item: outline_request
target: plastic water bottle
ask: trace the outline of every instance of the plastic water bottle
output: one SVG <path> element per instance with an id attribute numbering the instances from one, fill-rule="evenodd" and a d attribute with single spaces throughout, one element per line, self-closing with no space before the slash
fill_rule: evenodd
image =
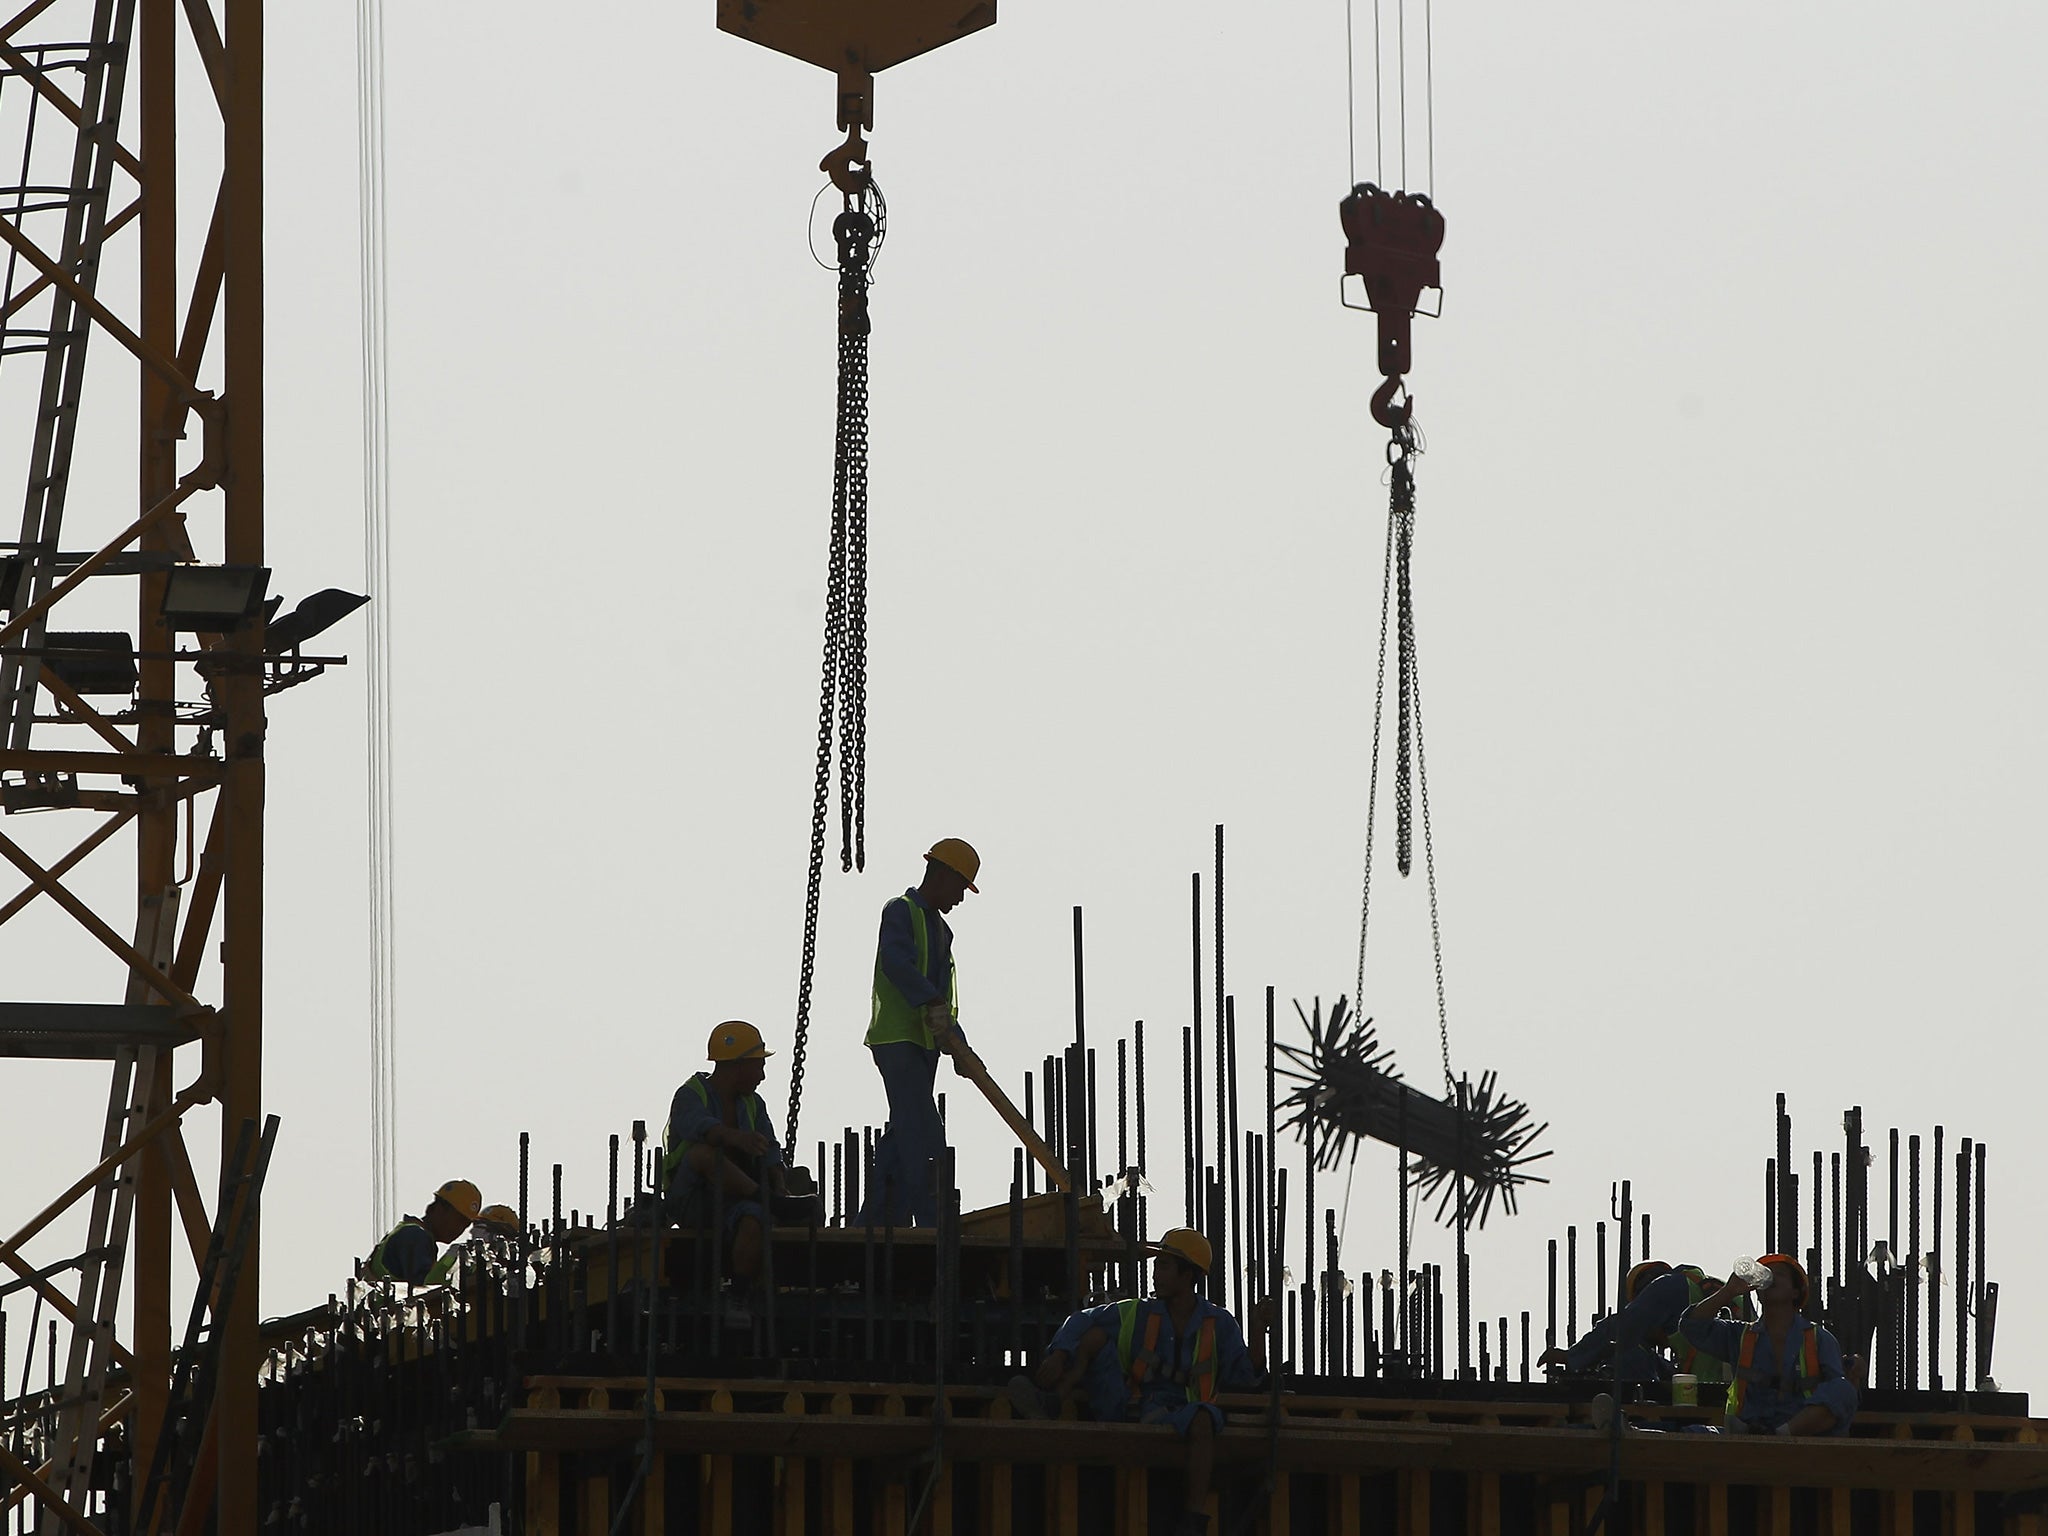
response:
<path id="1" fill-rule="evenodd" d="M 1770 1268 L 1753 1258 L 1743 1257 L 1735 1260 L 1731 1266 L 1731 1277 L 1742 1282 L 1752 1290 L 1758 1290 L 1768 1286 L 1773 1278 Z"/>

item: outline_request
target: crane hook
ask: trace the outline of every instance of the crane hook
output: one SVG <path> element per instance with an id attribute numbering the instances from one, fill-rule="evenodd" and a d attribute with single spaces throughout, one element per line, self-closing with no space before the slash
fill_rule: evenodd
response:
<path id="1" fill-rule="evenodd" d="M 1392 431 L 1397 431 L 1408 425 L 1412 417 L 1414 403 L 1412 395 L 1407 393 L 1404 379 L 1399 375 L 1387 376 L 1371 397 L 1370 410 L 1375 421 Z M 1397 404 L 1394 397 L 1398 391 L 1402 397 Z"/>
<path id="2" fill-rule="evenodd" d="M 856 123 L 849 127 L 845 142 L 827 154 L 820 162 L 820 169 L 827 174 L 832 184 L 841 191 L 849 208 L 855 205 L 867 190 L 872 180 L 872 170 L 867 144 L 862 135 L 860 125 Z"/>

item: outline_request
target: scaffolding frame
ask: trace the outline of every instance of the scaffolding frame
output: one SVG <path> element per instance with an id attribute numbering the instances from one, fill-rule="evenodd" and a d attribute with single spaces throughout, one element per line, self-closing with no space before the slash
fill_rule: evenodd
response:
<path id="1" fill-rule="evenodd" d="M 0 1002 L 0 1052 L 13 1057 L 112 1060 L 114 1073 L 102 1159 L 0 1242 L 0 1262 L 74 1329 L 63 1433 L 40 1468 L 0 1445 L 12 1505 L 29 1499 L 59 1528 L 91 1534 L 89 1459 L 100 1435 L 124 1424 L 134 1464 L 149 1466 L 171 1410 L 174 1216 L 200 1276 L 215 1224 L 242 1233 L 243 1280 L 207 1329 L 218 1372 L 190 1502 L 217 1501 L 218 1529 L 257 1528 L 258 1210 L 240 1211 L 242 1185 L 217 1170 L 212 1218 L 182 1130 L 190 1113 L 218 1105 L 221 1157 L 261 1115 L 265 676 L 263 618 L 202 642 L 206 721 L 181 720 L 175 686 L 192 653 L 177 651 L 160 613 L 167 565 L 181 561 L 264 564 L 263 0 L 117 0 L 134 11 L 133 51 L 123 62 L 132 102 L 85 160 L 98 176 L 116 165 L 135 189 L 102 236 L 135 240 L 139 280 L 131 307 L 82 280 L 77 263 L 0 217 L 0 243 L 34 274 L 21 303 L 47 292 L 78 330 L 65 349 L 81 359 L 90 333 L 140 364 L 134 415 L 139 471 L 133 516 L 73 500 L 70 520 L 117 530 L 90 534 L 92 554 L 60 560 L 48 539 L 20 551 L 30 568 L 0 641 L 29 655 L 18 671 L 50 698 L 57 717 L 31 746 L 22 730 L 0 752 L 10 811 L 32 807 L 86 823 L 63 857 L 46 866 L 1 832 L 0 854 L 27 882 L 0 910 L 3 925 L 45 895 L 108 953 L 102 1003 Z M 134 707 L 110 719 L 34 658 L 46 619 L 97 574 L 139 574 Z M 53 65 L 66 57 L 31 37 L 56 0 L 34 0 L 0 25 L 0 62 L 85 135 L 91 106 L 70 94 Z M 94 1241 L 70 1296 L 23 1248 L 78 1203 L 91 1200 Z M 66 882 L 72 871 L 112 843 L 133 846 L 134 911 L 99 912 Z M 180 86 L 211 103 L 203 154 L 180 155 Z M 188 192 L 208 231 L 194 272 L 180 277 L 178 231 Z M 134 1305 L 130 1339 L 112 1336 L 124 1266 Z M 164 1508 L 151 1529 L 192 1529 L 187 1510 Z M 106 1377 L 118 1365 L 127 1386 L 107 1401 Z M 180 1050 L 195 1080 L 173 1091 Z M 219 377 L 218 393 L 200 387 L 202 369 Z"/>

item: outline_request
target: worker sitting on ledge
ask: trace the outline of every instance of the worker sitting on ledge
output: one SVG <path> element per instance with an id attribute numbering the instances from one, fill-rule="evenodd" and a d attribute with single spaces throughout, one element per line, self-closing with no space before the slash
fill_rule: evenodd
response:
<path id="1" fill-rule="evenodd" d="M 733 1279 L 750 1284 L 761 1274 L 765 1230 L 770 1215 L 789 1223 L 814 1223 L 820 1215 L 815 1197 L 789 1194 L 782 1153 L 758 1089 L 765 1076 L 768 1051 L 758 1028 L 744 1021 L 726 1021 L 712 1030 L 706 1047 L 713 1071 L 694 1075 L 674 1094 L 663 1140 L 663 1174 L 667 1192 L 665 1209 L 670 1222 L 702 1231 L 711 1227 L 716 1188 L 722 1192 L 725 1237 Z"/>
<path id="2" fill-rule="evenodd" d="M 865 1037 L 883 1081 L 888 1103 L 888 1123 L 876 1150 L 874 1178 L 855 1224 L 936 1226 L 938 1209 L 936 1173 L 945 1135 L 933 1094 L 940 1049 L 957 1029 L 958 1003 L 951 930 L 944 917 L 976 888 L 980 857 L 967 842 L 947 837 L 928 850 L 922 883 L 886 903 L 881 918 L 871 997 L 871 1021 Z"/>
<path id="3" fill-rule="evenodd" d="M 416 1285 L 439 1284 L 450 1277 L 460 1251 L 452 1246 L 465 1234 L 481 1212 L 481 1197 L 476 1185 L 458 1178 L 440 1186 L 421 1217 L 408 1215 L 381 1240 L 358 1269 L 363 1278 L 375 1281 L 397 1281 Z M 438 1252 L 442 1244 L 451 1245 L 445 1254 Z"/>
<path id="4" fill-rule="evenodd" d="M 1675 1372 L 1692 1375 L 1704 1383 L 1728 1380 L 1727 1366 L 1712 1355 L 1695 1347 L 1679 1330 L 1679 1321 L 1686 1311 L 1720 1288 L 1723 1282 L 1690 1265 L 1673 1266 L 1653 1259 L 1633 1266 L 1623 1280 L 1623 1307 L 1595 1324 L 1568 1349 L 1549 1348 L 1540 1359 L 1543 1366 L 1576 1375 L 1610 1375 L 1622 1385 L 1667 1381 Z M 1738 1309 L 1746 1321 L 1751 1314 L 1747 1292 L 1737 1298 Z M 1676 1361 L 1667 1361 L 1660 1351 L 1668 1343 Z"/>
<path id="5" fill-rule="evenodd" d="M 1751 1286 L 1735 1277 L 1688 1310 L 1679 1325 L 1683 1336 L 1696 1347 L 1730 1363 L 1734 1377 L 1729 1388 L 1724 1431 L 1734 1433 L 1771 1433 L 1790 1436 L 1847 1434 L 1857 1406 L 1857 1392 L 1845 1375 L 1840 1345 L 1826 1328 L 1802 1316 L 1810 1285 L 1804 1268 L 1786 1254 L 1770 1254 L 1758 1261 L 1770 1270 L 1770 1281 L 1758 1288 L 1761 1317 L 1751 1324 L 1717 1318 L 1720 1309 Z"/>
<path id="6" fill-rule="evenodd" d="M 1212 1262 L 1211 1245 L 1199 1232 L 1186 1228 L 1170 1230 L 1153 1249 L 1153 1297 L 1108 1304 L 1076 1313 L 1060 1328 L 1033 1377 L 1014 1377 L 1007 1394 L 1014 1408 L 1028 1418 L 1057 1415 L 1063 1396 L 1080 1389 L 1092 1419 L 1168 1425 L 1188 1441 L 1185 1499 L 1178 1536 L 1198 1536 L 1207 1530 L 1214 1437 L 1225 1425 L 1218 1392 L 1254 1388 L 1263 1374 L 1263 1332 L 1255 1331 L 1250 1353 L 1230 1312 L 1200 1296 L 1199 1287 Z"/>

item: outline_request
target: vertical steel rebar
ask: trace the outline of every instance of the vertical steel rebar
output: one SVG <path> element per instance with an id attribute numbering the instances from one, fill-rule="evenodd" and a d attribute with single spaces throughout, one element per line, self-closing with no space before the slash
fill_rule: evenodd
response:
<path id="1" fill-rule="evenodd" d="M 1974 1287 L 1972 1294 L 1972 1310 L 1977 1319 L 1976 1367 L 1971 1385 L 1981 1387 L 1983 1378 L 1990 1374 L 1990 1354 L 1994 1339 L 1993 1330 L 1987 1326 L 1987 1301 L 1992 1289 L 1987 1280 L 1986 1261 L 1986 1146 L 1980 1139 L 1975 1145 L 1975 1218 L 1973 1226 L 1975 1246 Z M 1990 1321 L 1995 1324 L 1995 1303 L 1992 1307 Z"/>
<path id="2" fill-rule="evenodd" d="M 1227 1097 L 1230 1155 L 1227 1161 L 1229 1229 L 1233 1308 L 1235 1316 L 1246 1317 L 1245 1276 L 1242 1222 L 1241 1186 L 1243 1173 L 1239 1137 L 1239 1091 L 1234 999 L 1226 996 L 1223 1016 L 1229 1088 Z M 1219 961 L 1221 954 L 1221 932 L 1219 923 L 1218 944 Z M 1219 860 L 1219 894 L 1221 889 Z"/>
<path id="3" fill-rule="evenodd" d="M 1939 1392 L 1942 1388 L 1940 1336 L 1944 1185 L 1944 1127 L 1937 1125 L 1934 1129 L 1930 1165 L 1933 1182 L 1933 1204 L 1931 1234 L 1926 1260 L 1928 1334 L 1927 1341 L 1928 1389 Z"/>
<path id="4" fill-rule="evenodd" d="M 1596 1283 L 1595 1308 L 1592 1321 L 1597 1321 L 1607 1314 L 1607 1221 L 1597 1220 L 1595 1226 L 1595 1279 Z"/>
<path id="5" fill-rule="evenodd" d="M 1797 1203 L 1791 1192 L 1791 1182 L 1794 1178 L 1791 1159 L 1792 1124 L 1786 1105 L 1786 1096 L 1780 1092 L 1776 1097 L 1777 1169 L 1779 1184 L 1777 1199 L 1778 1230 L 1773 1239 L 1771 1251 L 1794 1255 L 1798 1254 Z"/>
<path id="6" fill-rule="evenodd" d="M 1969 1336 L 1971 1283 L 1970 1262 L 1970 1192 L 1972 1139 L 1965 1137 L 1960 1140 L 1956 1158 L 1955 1194 L 1956 1266 L 1952 1282 L 1955 1307 L 1955 1332 L 1956 1390 L 1962 1401 L 1962 1411 L 1967 1411 L 1966 1401 L 1971 1382 L 1969 1370 Z"/>
<path id="7" fill-rule="evenodd" d="M 1566 1348 L 1576 1343 L 1578 1331 L 1577 1326 L 1578 1273 L 1577 1262 L 1577 1230 L 1575 1225 L 1567 1225 L 1567 1255 Z"/>
<path id="8" fill-rule="evenodd" d="M 1185 1084 L 1190 1118 L 1189 1139 L 1186 1144 L 1190 1175 L 1189 1194 L 1189 1226 L 1198 1226 L 1202 1191 L 1200 1174 L 1206 1142 L 1204 1122 L 1203 1031 L 1203 913 L 1200 873 L 1191 874 L 1192 1035 L 1189 1062 L 1189 1081 Z"/>
<path id="9" fill-rule="evenodd" d="M 1917 1133 L 1909 1137 L 1908 1176 L 1908 1256 L 1905 1262 L 1905 1276 L 1907 1324 L 1905 1342 L 1905 1385 L 1908 1390 L 1918 1390 L 1920 1382 L 1919 1365 L 1920 1334 L 1919 1311 L 1922 1274 L 1921 1235 L 1921 1138 Z"/>
<path id="10" fill-rule="evenodd" d="M 1558 1332 L 1558 1307 L 1559 1283 L 1558 1242 L 1554 1239 L 1549 1239 L 1548 1247 L 1547 1318 L 1545 1336 L 1545 1352 L 1559 1347 Z"/>

